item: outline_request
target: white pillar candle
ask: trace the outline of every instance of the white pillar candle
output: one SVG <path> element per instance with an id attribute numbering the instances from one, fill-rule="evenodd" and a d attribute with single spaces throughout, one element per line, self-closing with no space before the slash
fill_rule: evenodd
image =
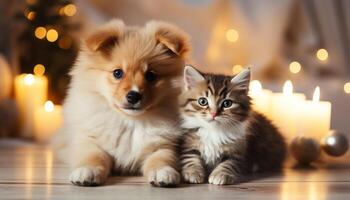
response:
<path id="1" fill-rule="evenodd" d="M 47 101 L 43 106 L 36 108 L 36 110 L 34 116 L 34 124 L 35 136 L 35 140 L 39 142 L 47 142 L 55 132 L 59 129 L 62 124 L 62 107 L 57 105 L 54 105 L 51 101 Z"/>
<path id="2" fill-rule="evenodd" d="M 263 114 L 269 118 L 271 119 L 272 115 L 271 113 L 271 109 L 272 91 L 264 89 L 262 87 L 261 83 L 257 80 L 252 80 L 249 87 L 249 96 L 251 97 L 252 101 L 252 109 Z"/>
<path id="3" fill-rule="evenodd" d="M 38 76 L 31 74 L 22 74 L 15 77 L 15 91 L 16 101 L 20 112 L 21 128 L 20 133 L 22 137 L 27 138 L 33 138 L 33 124 L 34 112 L 36 108 L 44 104 L 47 98 L 48 88 L 48 79 L 44 76 Z"/>
<path id="4" fill-rule="evenodd" d="M 298 109 L 299 107 L 305 99 L 305 95 L 300 93 L 293 93 L 293 86 L 290 80 L 285 82 L 283 89 L 283 93 L 276 93 L 273 95 L 272 106 L 272 118 L 274 123 L 279 129 L 289 143 L 293 138 L 293 137 L 297 135 L 297 127 Z"/>
<path id="5" fill-rule="evenodd" d="M 313 97 L 313 101 L 305 101 L 301 104 L 301 108 L 299 112 L 298 129 L 299 134 L 306 135 L 304 136 L 315 138 L 313 139 L 319 140 L 328 134 L 330 129 L 331 115 L 331 103 L 326 101 L 320 101 L 320 88 L 316 87 Z"/>

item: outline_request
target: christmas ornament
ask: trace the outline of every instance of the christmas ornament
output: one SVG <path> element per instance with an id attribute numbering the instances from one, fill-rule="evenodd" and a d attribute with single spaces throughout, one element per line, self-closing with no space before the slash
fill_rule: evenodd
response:
<path id="1" fill-rule="evenodd" d="M 9 96 L 11 90 L 12 82 L 12 75 L 8 63 L 5 58 L 5 57 L 0 54 L 0 100 L 5 98 Z"/>
<path id="2" fill-rule="evenodd" d="M 312 162 L 318 159 L 320 155 L 320 147 L 319 143 L 315 140 L 314 139 L 301 136 L 294 138 L 291 143 L 290 149 L 293 156 L 298 162 L 299 164 L 304 165 L 308 165 Z"/>
<path id="3" fill-rule="evenodd" d="M 328 136 L 324 137 L 321 142 L 322 150 L 324 150 L 328 155 L 337 157 L 342 155 L 345 154 L 349 147 L 349 143 L 347 137 L 343 134 L 337 131 L 333 130 L 331 130 Z"/>

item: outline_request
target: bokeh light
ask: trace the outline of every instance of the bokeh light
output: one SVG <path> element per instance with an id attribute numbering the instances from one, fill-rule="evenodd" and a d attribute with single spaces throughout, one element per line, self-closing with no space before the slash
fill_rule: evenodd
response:
<path id="1" fill-rule="evenodd" d="M 58 38 L 58 33 L 55 29 L 51 29 L 47 31 L 46 37 L 49 42 L 55 42 Z"/>
<path id="2" fill-rule="evenodd" d="M 230 42 L 236 42 L 239 38 L 239 34 L 237 30 L 233 29 L 229 29 L 228 31 L 227 29 L 226 35 L 226 39 Z"/>
<path id="3" fill-rule="evenodd" d="M 73 4 L 70 4 L 66 5 L 63 9 L 64 14 L 68 16 L 72 16 L 75 15 L 77 10 L 75 5 Z"/>
<path id="4" fill-rule="evenodd" d="M 23 81 L 24 79 L 24 84 L 27 85 L 32 85 L 34 83 L 35 79 L 35 77 L 31 74 L 27 74 L 25 75 Z"/>
<path id="5" fill-rule="evenodd" d="M 350 94 L 350 82 L 348 82 L 344 84 L 344 92 L 348 94 Z"/>
<path id="6" fill-rule="evenodd" d="M 37 27 L 35 30 L 35 35 L 38 39 L 42 39 L 45 38 L 46 34 L 46 29 L 43 27 Z"/>
<path id="7" fill-rule="evenodd" d="M 300 72 L 301 70 L 301 64 L 299 62 L 295 61 L 294 61 L 290 63 L 289 68 L 290 72 L 296 74 Z"/>
<path id="8" fill-rule="evenodd" d="M 35 65 L 33 70 L 35 75 L 40 76 L 44 75 L 45 71 L 45 69 L 44 65 L 40 64 L 36 64 L 38 65 Z"/>
<path id="9" fill-rule="evenodd" d="M 36 14 L 34 11 L 31 11 L 27 13 L 26 18 L 29 20 L 33 20 L 35 18 Z"/>
<path id="10" fill-rule="evenodd" d="M 325 49 L 319 49 L 316 54 L 317 58 L 322 61 L 326 61 L 328 58 L 328 51 Z"/>
<path id="11" fill-rule="evenodd" d="M 235 65 L 232 67 L 232 71 L 234 75 L 235 75 L 239 73 L 240 73 L 243 68 L 243 66 L 239 65 Z"/>

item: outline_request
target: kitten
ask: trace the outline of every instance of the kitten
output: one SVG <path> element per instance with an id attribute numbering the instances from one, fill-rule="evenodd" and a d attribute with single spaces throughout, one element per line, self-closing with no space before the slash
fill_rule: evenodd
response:
<path id="1" fill-rule="evenodd" d="M 208 176 L 208 183 L 217 185 L 232 184 L 242 181 L 243 175 L 256 171 L 262 172 L 267 171 L 278 170 L 282 167 L 286 152 L 286 145 L 282 136 L 272 123 L 265 117 L 261 114 L 251 110 L 250 98 L 247 94 L 250 80 L 250 69 L 245 69 L 236 76 L 232 77 L 222 75 L 202 74 L 192 67 L 186 66 L 184 72 L 185 87 L 183 93 L 180 97 L 182 121 L 182 126 L 185 132 L 181 146 L 182 156 L 181 154 L 182 176 L 185 181 L 191 183 L 203 183 Z"/>
<path id="2" fill-rule="evenodd" d="M 72 80 L 64 106 L 64 124 L 56 141 L 56 148 L 61 147 L 60 155 L 65 155 L 73 169 L 69 178 L 72 183 L 81 186 L 89 186 L 103 184 L 112 171 L 122 174 L 143 174 L 148 182 L 156 186 L 165 186 L 179 184 L 181 178 L 178 168 L 178 157 L 176 149 L 178 138 L 182 135 L 178 125 L 178 105 L 177 98 L 180 93 L 181 88 L 173 87 L 172 81 L 181 77 L 189 49 L 188 35 L 173 25 L 163 22 L 151 21 L 140 27 L 127 26 L 120 20 L 113 20 L 94 31 L 84 40 L 76 63 L 71 72 Z"/>

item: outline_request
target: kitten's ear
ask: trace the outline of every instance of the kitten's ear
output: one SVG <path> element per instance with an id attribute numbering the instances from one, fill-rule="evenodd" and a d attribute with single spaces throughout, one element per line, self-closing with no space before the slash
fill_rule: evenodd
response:
<path id="1" fill-rule="evenodd" d="M 84 40 L 87 49 L 93 52 L 100 52 L 106 55 L 110 55 L 109 54 L 112 49 L 118 42 L 118 41 L 123 33 L 124 28 L 125 26 L 123 20 L 114 19 L 104 25 L 101 26 L 98 30 L 94 32 Z"/>
<path id="2" fill-rule="evenodd" d="M 197 86 L 200 83 L 205 82 L 205 78 L 204 77 L 201 73 L 191 66 L 190 65 L 186 65 L 184 69 L 184 75 L 185 89 L 188 90 L 192 88 Z"/>
<path id="3" fill-rule="evenodd" d="M 157 42 L 161 43 L 173 53 L 183 58 L 185 58 L 190 50 L 189 36 L 184 32 L 177 27 L 171 24 L 165 22 L 159 21 L 151 21 L 146 24 L 146 28 L 148 32 L 149 31 L 154 32 Z"/>
<path id="4" fill-rule="evenodd" d="M 247 69 L 244 69 L 238 74 L 231 79 L 231 82 L 237 89 L 242 90 L 248 91 L 249 87 L 250 79 L 250 68 L 245 68 Z"/>

